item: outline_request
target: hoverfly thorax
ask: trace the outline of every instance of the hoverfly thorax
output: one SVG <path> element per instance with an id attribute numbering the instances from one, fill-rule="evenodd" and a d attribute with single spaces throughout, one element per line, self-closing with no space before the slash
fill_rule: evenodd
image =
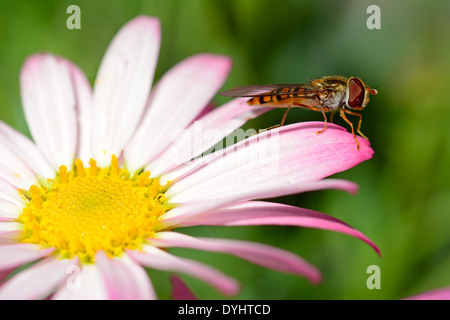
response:
<path id="1" fill-rule="evenodd" d="M 369 101 L 370 94 L 374 95 L 377 94 L 377 90 L 369 88 L 360 78 L 355 77 L 351 77 L 348 81 L 347 90 L 347 98 L 346 105 L 350 108 L 356 110 L 361 110 L 365 108 Z"/>

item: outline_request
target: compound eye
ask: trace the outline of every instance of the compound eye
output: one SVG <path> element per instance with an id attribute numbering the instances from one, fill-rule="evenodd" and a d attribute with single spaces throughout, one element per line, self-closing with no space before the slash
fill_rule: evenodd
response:
<path id="1" fill-rule="evenodd" d="M 349 91 L 348 106 L 351 108 L 361 108 L 363 104 L 364 101 L 365 89 L 362 83 L 359 79 L 355 78 L 351 78 L 349 81 Z"/>

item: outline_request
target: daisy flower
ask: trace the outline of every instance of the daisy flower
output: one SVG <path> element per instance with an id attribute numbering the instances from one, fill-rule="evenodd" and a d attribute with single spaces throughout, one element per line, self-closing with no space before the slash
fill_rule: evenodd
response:
<path id="1" fill-rule="evenodd" d="M 201 225 L 214 226 L 287 225 L 333 230 L 356 237 L 379 250 L 366 236 L 339 220 L 318 212 L 281 204 L 253 200 L 323 189 L 338 189 L 354 193 L 358 187 L 355 183 L 326 177 L 354 166 L 372 157 L 373 151 L 366 140 L 360 139 L 361 150 L 357 152 L 352 135 L 342 128 L 332 124 L 321 135 L 315 134 L 324 124 L 317 122 L 295 124 L 260 133 L 203 157 L 199 156 L 249 120 L 268 110 L 247 106 L 245 99 L 237 99 L 211 111 L 207 105 L 223 84 L 231 66 L 230 58 L 213 54 L 201 54 L 188 58 L 171 69 L 151 88 L 160 46 L 160 25 L 158 19 L 140 16 L 126 24 L 113 39 L 102 61 L 93 89 L 80 69 L 68 60 L 46 53 L 35 54 L 26 60 L 20 75 L 23 108 L 33 141 L 5 124 L 0 122 L 0 292 L 0 299 L 153 299 L 157 297 L 145 267 L 193 276 L 204 281 L 226 295 L 236 294 L 240 286 L 233 278 L 208 265 L 170 254 L 170 247 L 180 247 L 232 254 L 250 262 L 283 272 L 304 276 L 313 283 L 320 282 L 320 271 L 299 256 L 267 245 L 230 239 L 198 238 L 176 232 L 175 228 Z M 215 135 L 205 135 L 208 130 Z"/>

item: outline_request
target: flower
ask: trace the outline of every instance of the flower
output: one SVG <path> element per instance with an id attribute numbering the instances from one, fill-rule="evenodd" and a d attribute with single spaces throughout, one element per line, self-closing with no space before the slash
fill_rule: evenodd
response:
<path id="1" fill-rule="evenodd" d="M 357 152 L 351 133 L 331 123 L 323 134 L 315 134 L 324 124 L 317 122 L 295 124 L 260 133 L 203 157 L 199 156 L 246 122 L 268 110 L 247 106 L 245 99 L 236 99 L 212 111 L 208 104 L 223 83 L 231 67 L 228 57 L 211 54 L 200 54 L 186 59 L 165 74 L 150 91 L 160 46 L 160 25 L 156 18 L 140 16 L 125 25 L 112 41 L 103 59 L 92 91 L 86 77 L 78 67 L 63 58 L 44 53 L 34 55 L 25 62 L 20 78 L 24 111 L 34 142 L 5 124 L 0 124 L 0 299 L 153 299 L 157 297 L 144 267 L 187 274 L 203 280 L 225 294 L 234 295 L 240 286 L 234 279 L 207 265 L 172 255 L 168 248 L 181 247 L 227 253 L 269 268 L 306 277 L 313 283 L 320 282 L 320 272 L 302 258 L 280 249 L 261 244 L 229 239 L 197 238 L 173 231 L 177 227 L 201 225 L 288 225 L 327 229 L 349 234 L 366 242 L 378 252 L 378 248 L 363 234 L 337 219 L 318 212 L 286 205 L 253 200 L 328 188 L 356 192 L 357 185 L 348 181 L 323 178 L 352 167 L 372 157 L 373 151 L 366 140 L 360 140 L 361 150 Z M 37 262 L 26 268 L 18 268 L 32 262 Z"/>

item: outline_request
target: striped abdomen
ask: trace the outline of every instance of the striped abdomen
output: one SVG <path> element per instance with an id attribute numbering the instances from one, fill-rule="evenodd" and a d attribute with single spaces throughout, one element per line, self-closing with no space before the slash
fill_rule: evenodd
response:
<path id="1" fill-rule="evenodd" d="M 314 94 L 303 87 L 285 87 L 278 89 L 273 89 L 269 92 L 263 95 L 256 96 L 249 100 L 248 103 L 250 105 L 263 105 L 268 104 L 276 106 L 283 106 L 292 102 L 297 98 L 303 98 L 301 99 L 310 98 L 314 98 Z"/>

